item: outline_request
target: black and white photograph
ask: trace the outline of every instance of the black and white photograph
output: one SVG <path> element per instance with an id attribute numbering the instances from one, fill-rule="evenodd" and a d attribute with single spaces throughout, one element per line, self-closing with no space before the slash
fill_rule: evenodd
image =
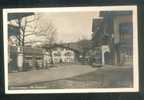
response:
<path id="1" fill-rule="evenodd" d="M 5 87 L 5 91 L 7 94 L 42 93 L 87 93 L 110 92 L 139 92 L 138 50 L 138 42 L 137 19 L 137 6 L 94 6 L 92 7 L 66 7 L 44 8 L 15 8 L 3 9 L 3 19 L 4 41 L 4 53 Z"/>

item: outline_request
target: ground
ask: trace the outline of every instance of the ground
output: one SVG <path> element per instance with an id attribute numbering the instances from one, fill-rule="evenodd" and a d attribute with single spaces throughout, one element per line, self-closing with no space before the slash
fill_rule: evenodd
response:
<path id="1" fill-rule="evenodd" d="M 132 70 L 132 66 L 114 66 L 106 65 L 102 67 L 98 68 L 94 68 L 89 65 L 77 65 L 73 64 L 69 65 L 63 64 L 65 65 L 55 65 L 58 67 L 48 69 L 36 70 L 35 70 L 24 72 L 9 73 L 9 79 L 8 85 L 9 83 L 9 89 L 55 89 L 74 88 L 108 88 L 131 87 L 133 86 L 133 79 L 132 74 L 133 76 Z"/>

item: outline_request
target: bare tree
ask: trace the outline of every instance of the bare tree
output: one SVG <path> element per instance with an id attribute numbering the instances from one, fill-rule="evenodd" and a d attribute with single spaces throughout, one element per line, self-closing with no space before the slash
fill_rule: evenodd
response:
<path id="1" fill-rule="evenodd" d="M 47 40 L 44 41 L 42 46 L 50 53 L 50 60 L 51 58 L 50 63 L 53 64 L 53 59 L 52 52 L 52 48 L 56 41 L 56 35 L 57 31 L 55 27 L 54 29 L 54 25 L 53 27 L 52 23 L 49 23 L 47 28 L 46 29 L 46 30 L 48 34 L 46 36 L 45 33 L 41 35 L 45 36 L 45 39 Z"/>
<path id="2" fill-rule="evenodd" d="M 23 17 L 20 15 L 19 17 L 19 14 L 14 14 L 16 15 L 16 19 L 15 19 L 17 26 L 18 31 L 17 32 L 16 37 L 18 41 L 17 46 L 21 46 L 22 47 L 22 51 L 23 53 L 24 49 L 23 47 L 27 45 L 33 45 L 39 43 L 40 43 L 42 48 L 43 46 L 48 52 L 49 50 L 51 60 L 51 64 L 53 64 L 52 53 L 52 49 L 47 49 L 48 46 L 52 46 L 55 43 L 56 39 L 56 35 L 57 31 L 55 27 L 54 26 L 51 21 L 42 22 L 41 23 L 39 14 L 35 14 Z M 35 38 L 30 39 L 33 35 Z"/>
<path id="3" fill-rule="evenodd" d="M 42 45 L 47 44 L 53 44 L 55 40 L 56 34 L 56 29 L 52 23 L 50 22 L 45 23 L 45 26 L 41 25 L 44 23 L 41 23 L 39 19 L 40 19 L 40 18 L 39 14 L 35 14 L 30 16 L 25 17 L 17 16 L 16 22 L 18 30 L 16 37 L 18 41 L 17 45 L 20 46 L 24 47 L 24 46 L 29 44 L 32 45 L 37 43 L 44 44 Z M 31 38 L 28 37 L 34 36 L 38 38 L 42 37 L 40 38 L 42 39 L 37 39 L 37 40 L 34 38 L 30 39 L 32 40 L 27 40 Z"/>
<path id="4" fill-rule="evenodd" d="M 35 19 L 29 20 L 25 17 L 20 16 L 22 15 L 17 14 L 17 17 L 15 21 L 16 21 L 18 31 L 16 37 L 18 41 L 18 44 L 16 45 L 21 46 L 25 46 L 25 37 L 27 36 L 26 34 L 27 30 L 26 32 L 27 27 L 31 27 L 27 24 L 33 23 L 32 22 L 38 19 L 33 18 Z M 32 16 L 33 16 L 33 15 L 32 14 Z M 33 34 L 33 33 L 32 32 L 32 34 Z"/>

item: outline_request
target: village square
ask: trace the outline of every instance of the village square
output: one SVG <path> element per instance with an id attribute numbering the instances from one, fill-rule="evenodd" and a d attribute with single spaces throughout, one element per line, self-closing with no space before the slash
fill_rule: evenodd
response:
<path id="1" fill-rule="evenodd" d="M 69 12 L 54 14 L 56 13 L 34 13 L 36 12 L 28 13 L 9 13 L 8 16 L 8 79 L 9 89 L 44 89 L 79 88 L 110 88 L 129 87 L 133 87 L 133 40 L 132 11 L 100 11 L 98 12 L 77 12 L 73 13 Z"/>

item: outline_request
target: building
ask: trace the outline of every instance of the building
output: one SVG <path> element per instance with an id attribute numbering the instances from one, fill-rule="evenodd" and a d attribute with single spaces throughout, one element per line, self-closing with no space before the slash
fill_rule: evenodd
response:
<path id="1" fill-rule="evenodd" d="M 74 49 L 69 47 L 70 46 L 62 45 L 54 45 L 50 47 L 45 47 L 44 52 L 44 64 L 45 66 L 50 63 L 56 64 L 61 63 L 68 63 L 68 64 L 72 63 L 76 63 L 77 61 L 77 56 L 78 52 Z"/>
<path id="2" fill-rule="evenodd" d="M 95 44 L 100 44 L 96 46 L 98 47 L 102 47 L 103 45 L 107 46 L 107 50 L 109 47 L 109 54 L 107 51 L 106 57 L 104 52 L 104 57 L 103 57 L 108 64 L 114 64 L 123 65 L 132 64 L 133 40 L 133 34 L 132 17 L 132 12 L 130 11 L 101 11 L 100 13 L 100 17 L 102 17 L 101 22 L 97 25 L 94 24 L 98 23 L 99 19 L 94 19 L 93 22 L 93 30 L 92 28 L 93 34 L 93 40 Z M 104 58 L 106 58 L 113 59 L 109 62 L 106 61 L 108 60 Z M 108 54 L 109 57 L 107 57 Z"/>
<path id="3" fill-rule="evenodd" d="M 39 69 L 43 68 L 43 55 L 44 57 L 43 53 L 43 49 L 41 48 L 26 47 L 24 47 L 23 58 L 24 56 L 23 61 L 23 70 L 35 69 Z"/>
<path id="4" fill-rule="evenodd" d="M 92 63 L 100 64 L 104 65 L 106 64 L 110 64 L 113 62 L 110 59 L 112 58 L 110 48 L 111 43 L 110 36 L 109 32 L 106 31 L 106 25 L 104 25 L 108 23 L 105 22 L 105 18 L 102 16 L 103 17 L 99 16 L 101 17 L 95 18 L 93 19 L 92 28 L 92 33 L 93 31 L 92 38 L 92 42 L 93 40 L 92 45 L 93 45 L 91 49 L 87 52 L 88 55 L 92 55 L 90 56 L 91 62 Z"/>
<path id="5" fill-rule="evenodd" d="M 23 53 L 23 59 L 20 59 L 24 61 L 21 61 L 22 64 L 23 62 L 22 71 L 25 71 L 35 69 L 40 69 L 47 68 L 51 66 L 51 64 L 73 64 L 78 62 L 78 52 L 75 50 L 71 48 L 60 45 L 54 45 L 51 47 L 44 48 L 32 47 L 23 47 L 24 52 Z M 18 69 L 18 60 L 21 60 L 17 57 L 18 53 L 17 49 L 19 49 L 15 46 L 10 46 L 11 50 L 10 51 L 11 62 L 9 64 L 9 72 L 17 71 Z"/>
<path id="6" fill-rule="evenodd" d="M 92 30 L 93 34 L 92 35 L 93 46 L 95 47 L 95 46 L 99 47 L 98 46 L 102 45 L 102 39 L 104 36 L 104 25 L 103 27 L 104 23 L 103 25 L 104 20 L 103 22 L 103 17 L 97 17 L 99 18 L 94 18 L 92 21 Z"/>

